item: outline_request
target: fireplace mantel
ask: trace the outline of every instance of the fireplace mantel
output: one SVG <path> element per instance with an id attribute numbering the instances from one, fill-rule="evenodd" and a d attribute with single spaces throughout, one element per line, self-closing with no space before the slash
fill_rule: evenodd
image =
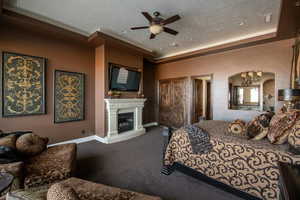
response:
<path id="1" fill-rule="evenodd" d="M 107 118 L 107 132 L 106 139 L 107 143 L 112 143 L 121 141 L 133 138 L 134 137 L 141 135 L 145 133 L 145 130 L 142 124 L 142 115 L 145 99 L 139 98 L 130 98 L 126 99 L 104 99 L 106 104 Z M 121 113 L 125 113 L 128 112 L 133 112 L 134 114 L 134 129 L 120 134 L 118 132 L 118 114 Z"/>

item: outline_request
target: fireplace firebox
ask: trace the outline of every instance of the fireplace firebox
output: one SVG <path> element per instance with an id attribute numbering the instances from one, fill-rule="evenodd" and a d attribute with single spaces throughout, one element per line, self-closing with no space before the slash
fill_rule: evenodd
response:
<path id="1" fill-rule="evenodd" d="M 119 113 L 118 116 L 118 132 L 120 133 L 129 131 L 134 129 L 134 113 L 132 112 L 128 113 Z"/>

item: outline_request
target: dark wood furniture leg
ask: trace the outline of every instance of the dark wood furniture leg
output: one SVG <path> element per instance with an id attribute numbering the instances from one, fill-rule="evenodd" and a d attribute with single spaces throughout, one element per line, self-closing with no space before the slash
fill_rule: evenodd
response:
<path id="1" fill-rule="evenodd" d="M 300 167 L 299 165 L 295 165 L 279 162 L 279 167 L 280 175 L 279 179 L 280 195 L 280 200 L 293 200 L 300 199 Z"/>
<path id="2" fill-rule="evenodd" d="M 163 154 L 162 163 L 163 161 L 162 166 L 161 173 L 165 175 L 169 175 L 174 171 L 173 166 L 169 166 L 164 164 L 165 153 L 170 140 L 172 135 L 172 131 L 171 128 L 164 126 L 162 126 L 163 129 L 162 134 L 164 138 Z"/>

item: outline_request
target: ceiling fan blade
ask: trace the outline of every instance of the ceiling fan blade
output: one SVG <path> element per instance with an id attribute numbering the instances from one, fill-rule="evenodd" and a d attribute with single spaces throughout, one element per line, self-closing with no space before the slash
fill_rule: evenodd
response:
<path id="1" fill-rule="evenodd" d="M 153 19 L 151 15 L 147 12 L 142 12 L 142 13 L 146 19 L 150 22 L 152 22 Z"/>
<path id="2" fill-rule="evenodd" d="M 140 27 L 132 27 L 131 30 L 145 29 L 149 28 L 149 26 L 144 26 Z"/>
<path id="3" fill-rule="evenodd" d="M 165 27 L 164 28 L 164 32 L 166 32 L 173 35 L 177 35 L 178 33 L 178 32 L 172 29 Z"/>
<path id="4" fill-rule="evenodd" d="M 151 34 L 150 37 L 150 39 L 154 39 L 156 35 L 155 34 Z"/>
<path id="5" fill-rule="evenodd" d="M 174 15 L 176 16 L 173 16 L 163 21 L 162 24 L 165 25 L 172 23 L 182 18 L 178 15 Z"/>

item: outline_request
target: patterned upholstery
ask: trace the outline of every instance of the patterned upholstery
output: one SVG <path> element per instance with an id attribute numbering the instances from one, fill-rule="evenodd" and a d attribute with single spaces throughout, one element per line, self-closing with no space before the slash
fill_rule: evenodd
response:
<path id="1" fill-rule="evenodd" d="M 248 123 L 247 128 L 247 135 L 249 139 L 256 138 L 257 140 L 256 136 L 261 135 L 261 134 L 265 129 L 265 128 L 269 127 L 270 123 L 271 120 L 274 115 L 274 113 L 272 112 L 268 112 L 259 115 L 252 120 L 252 121 Z"/>
<path id="2" fill-rule="evenodd" d="M 296 148 L 300 149 L 300 121 L 297 121 L 292 130 L 289 136 L 288 135 L 288 140 L 289 144 L 293 146 L 295 148 Z"/>
<path id="3" fill-rule="evenodd" d="M 161 198 L 147 195 L 122 189 L 117 188 L 96 183 L 91 182 L 76 178 L 70 178 L 66 180 L 59 183 L 67 187 L 71 187 L 76 193 L 80 200 L 161 200 Z M 14 191 L 13 194 L 24 198 L 24 196 L 26 200 L 47 200 L 47 192 L 49 187 L 42 186 L 42 187 L 31 188 L 24 190 Z M 61 198 L 56 200 L 62 200 Z M 50 200 L 55 200 L 54 198 Z"/>
<path id="4" fill-rule="evenodd" d="M 16 142 L 16 147 L 18 151 L 24 155 L 29 156 L 33 156 L 39 154 L 47 148 L 47 144 L 49 140 L 48 138 L 44 138 L 32 133 L 27 133 L 29 134 L 25 134 L 19 137 Z"/>
<path id="5" fill-rule="evenodd" d="M 23 187 L 28 188 L 42 185 L 52 183 L 63 180 L 70 177 L 74 174 L 75 170 L 76 160 L 76 144 L 65 144 L 51 147 L 47 149 L 40 154 L 36 156 L 30 158 L 24 162 L 18 162 L 6 164 L 0 164 L 0 171 L 4 172 L 8 172 L 12 174 L 15 178 L 11 189 L 12 191 Z"/>
<path id="6" fill-rule="evenodd" d="M 278 182 L 279 176 L 278 161 L 295 164 L 300 164 L 300 156 L 295 155 L 288 152 L 288 145 L 273 145 L 269 143 L 267 139 L 256 141 L 244 139 L 246 138 L 232 136 L 224 133 L 227 131 L 228 123 L 219 121 L 206 121 L 199 123 L 199 126 L 209 132 L 211 137 L 211 142 L 213 145 L 213 149 L 210 153 L 198 155 L 193 153 L 189 142 L 187 133 L 182 128 L 173 133 L 169 144 L 166 151 L 164 162 L 165 165 L 171 165 L 175 162 L 183 164 L 198 171 L 203 174 L 233 187 L 263 199 L 278 199 L 279 195 L 279 191 Z"/>
<path id="7" fill-rule="evenodd" d="M 229 124 L 228 128 L 228 132 L 234 135 L 241 136 L 245 135 L 246 125 L 246 123 L 242 120 L 238 119 L 236 120 L 235 120 Z"/>
<path id="8" fill-rule="evenodd" d="M 73 189 L 72 187 L 68 186 L 65 185 L 60 183 L 55 183 L 57 184 L 52 185 L 49 189 L 47 193 L 47 200 L 79 200 L 79 198 L 76 193 Z"/>
<path id="9" fill-rule="evenodd" d="M 271 121 L 269 131 L 267 136 L 271 143 L 276 144 L 281 144 L 285 143 L 288 139 L 288 135 L 291 133 L 292 129 L 292 128 L 299 118 L 300 116 L 300 111 L 298 110 L 290 110 L 292 111 L 284 112 L 285 113 L 280 112 L 280 113 L 275 115 Z"/>
<path id="10" fill-rule="evenodd" d="M 38 155 L 26 160 L 25 165 L 26 175 L 24 184 L 26 189 L 27 188 L 52 183 L 63 180 L 69 177 L 71 177 L 75 170 L 76 160 L 76 144 L 64 144 L 66 145 L 61 145 L 50 147 L 45 151 Z"/>
<path id="11" fill-rule="evenodd" d="M 161 200 L 161 198 L 147 195 L 130 191 L 101 184 L 95 183 L 80 179 L 76 178 L 71 178 L 61 182 L 64 184 L 73 188 L 81 200 L 100 200 L 104 199 L 115 200 Z"/>
<path id="12" fill-rule="evenodd" d="M 0 167 L 0 171 L 3 172 L 7 172 L 13 175 L 14 176 L 14 180 L 12 186 L 11 185 L 11 190 L 15 190 L 21 188 L 23 186 L 24 178 L 24 163 L 22 162 L 14 162 L 16 163 L 5 164 L 1 164 Z"/>
<path id="13" fill-rule="evenodd" d="M 260 140 L 266 137 L 269 131 L 269 127 L 267 128 L 263 128 L 260 133 L 253 138 L 251 139 L 254 140 Z"/>
<path id="14" fill-rule="evenodd" d="M 49 188 L 48 184 L 43 186 L 35 187 L 24 190 L 22 189 L 16 190 L 6 195 L 12 197 L 17 197 L 22 199 L 23 200 L 47 200 L 46 196 Z M 1 200 L 6 200 L 5 196 L 2 196 L 0 199 Z"/>
<path id="15" fill-rule="evenodd" d="M 15 135 L 11 135 L 7 136 L 0 138 L 0 146 L 4 146 L 8 147 L 16 149 L 14 148 L 16 148 L 16 144 L 17 136 Z"/>

